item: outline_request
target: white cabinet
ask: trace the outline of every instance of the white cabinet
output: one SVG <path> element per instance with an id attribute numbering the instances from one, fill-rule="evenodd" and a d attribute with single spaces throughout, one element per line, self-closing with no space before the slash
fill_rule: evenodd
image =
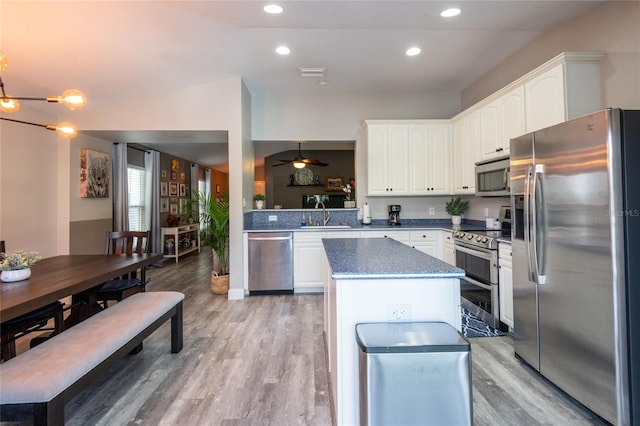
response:
<path id="1" fill-rule="evenodd" d="M 402 243 L 406 245 L 410 245 L 411 241 L 410 236 L 410 232 L 404 231 L 384 230 L 386 231 L 365 231 L 361 232 L 361 238 L 391 238 Z"/>
<path id="2" fill-rule="evenodd" d="M 439 259 L 442 259 L 441 243 L 440 240 L 441 236 L 440 231 L 434 230 L 425 230 L 421 231 L 412 231 L 410 234 L 410 246 Z"/>
<path id="3" fill-rule="evenodd" d="M 409 125 L 409 195 L 442 195 L 450 194 L 451 131 L 449 122 L 444 120 L 439 123 Z"/>
<path id="4" fill-rule="evenodd" d="M 176 263 L 178 262 L 180 256 L 195 251 L 200 252 L 200 241 L 199 224 L 190 224 L 188 225 L 173 227 L 161 227 L 161 240 L 163 244 L 164 257 L 169 258 L 174 258 Z"/>
<path id="5" fill-rule="evenodd" d="M 475 194 L 475 163 L 481 159 L 480 119 L 477 111 L 453 121 L 453 165 L 454 185 L 453 192 L 457 194 Z"/>
<path id="6" fill-rule="evenodd" d="M 451 128 L 449 120 L 367 120 L 367 144 L 368 196 L 402 196 L 445 195 L 450 193 L 451 155 Z"/>
<path id="7" fill-rule="evenodd" d="M 441 231 L 442 245 L 442 250 L 443 254 L 442 256 L 442 260 L 450 264 L 455 266 L 456 262 L 455 248 L 453 240 L 453 231 Z"/>
<path id="8" fill-rule="evenodd" d="M 343 231 L 324 232 L 318 231 L 306 231 L 294 232 L 294 292 L 314 291 L 322 291 L 324 273 L 322 259 L 324 255 L 324 247 L 322 241 L 323 238 L 356 238 L 360 236 L 360 232 L 347 230 Z"/>
<path id="9" fill-rule="evenodd" d="M 294 232 L 294 290 L 314 288 L 321 288 L 323 285 L 323 278 L 322 261 L 324 250 L 322 239 L 326 235 L 322 232 L 307 231 L 303 232 Z"/>
<path id="10" fill-rule="evenodd" d="M 555 58 L 532 72 L 533 75 L 524 82 L 525 95 L 526 127 L 527 132 L 534 131 L 591 113 L 602 109 L 602 100 L 600 70 L 600 62 L 603 56 L 601 53 L 582 52 L 583 53 L 564 53 Z"/>
<path id="11" fill-rule="evenodd" d="M 500 321 L 512 328 L 513 328 L 514 324 L 513 295 L 512 261 L 512 248 L 510 243 L 498 243 L 499 275 L 499 297 Z"/>
<path id="12" fill-rule="evenodd" d="M 480 123 L 481 157 L 484 160 L 509 155 L 510 149 L 510 139 L 521 135 L 526 134 L 524 86 L 518 86 L 479 109 Z"/>
<path id="13" fill-rule="evenodd" d="M 388 196 L 407 195 L 408 189 L 409 174 L 407 165 L 409 156 L 408 151 L 408 126 L 404 124 L 373 124 L 367 123 L 368 141 L 367 139 L 368 160 L 367 164 L 368 170 L 368 196 L 384 195 Z"/>

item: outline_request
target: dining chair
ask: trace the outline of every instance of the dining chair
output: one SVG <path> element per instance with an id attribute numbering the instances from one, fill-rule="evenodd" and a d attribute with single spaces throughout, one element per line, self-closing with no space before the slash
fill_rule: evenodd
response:
<path id="1" fill-rule="evenodd" d="M 63 331 L 64 327 L 63 315 L 64 311 L 64 306 L 62 302 L 58 301 L 4 322 L 0 323 L 0 355 L 4 361 L 6 361 L 16 356 L 16 340 L 21 337 L 34 332 L 41 331 L 53 331 L 46 337 L 50 337 Z M 32 339 L 29 346 L 32 347 L 46 339 L 41 338 L 39 339 Z M 0 243 L 0 258 L 5 252 L 5 242 L 3 239 Z M 51 319 L 55 320 L 53 326 L 48 325 Z"/>
<path id="2" fill-rule="evenodd" d="M 108 301 L 120 301 L 124 298 L 140 291 L 145 291 L 147 282 L 145 268 L 140 268 L 138 277 L 137 271 L 110 280 L 103 284 L 98 291 L 97 298 L 98 302 L 101 303 L 103 308 L 108 308 Z M 106 235 L 105 254 L 140 254 L 149 252 L 150 243 L 149 236 L 149 231 L 119 231 L 113 232 L 109 231 Z"/>

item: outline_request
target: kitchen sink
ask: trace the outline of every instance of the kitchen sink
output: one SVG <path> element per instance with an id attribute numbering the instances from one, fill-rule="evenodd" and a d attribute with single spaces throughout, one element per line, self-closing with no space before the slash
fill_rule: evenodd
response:
<path id="1" fill-rule="evenodd" d="M 311 225 L 309 226 L 300 226 L 300 229 L 349 229 L 352 227 L 348 225 Z"/>

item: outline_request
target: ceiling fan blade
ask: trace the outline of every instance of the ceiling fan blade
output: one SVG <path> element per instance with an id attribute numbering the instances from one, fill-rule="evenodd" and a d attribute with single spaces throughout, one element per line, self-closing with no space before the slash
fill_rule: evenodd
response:
<path id="1" fill-rule="evenodd" d="M 302 162 L 306 164 L 309 164 L 324 167 L 328 166 L 328 163 L 325 163 L 320 161 L 316 159 L 303 159 Z"/>

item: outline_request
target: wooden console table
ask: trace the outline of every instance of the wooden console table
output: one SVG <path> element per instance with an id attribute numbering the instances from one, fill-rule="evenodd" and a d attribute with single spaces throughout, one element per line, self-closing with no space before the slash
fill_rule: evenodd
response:
<path id="1" fill-rule="evenodd" d="M 177 263 L 180 256 L 195 251 L 200 252 L 200 227 L 198 223 L 174 227 L 161 227 L 161 239 L 163 246 L 164 258 L 175 258 L 175 262 Z M 171 240 L 174 244 L 169 244 Z"/>

